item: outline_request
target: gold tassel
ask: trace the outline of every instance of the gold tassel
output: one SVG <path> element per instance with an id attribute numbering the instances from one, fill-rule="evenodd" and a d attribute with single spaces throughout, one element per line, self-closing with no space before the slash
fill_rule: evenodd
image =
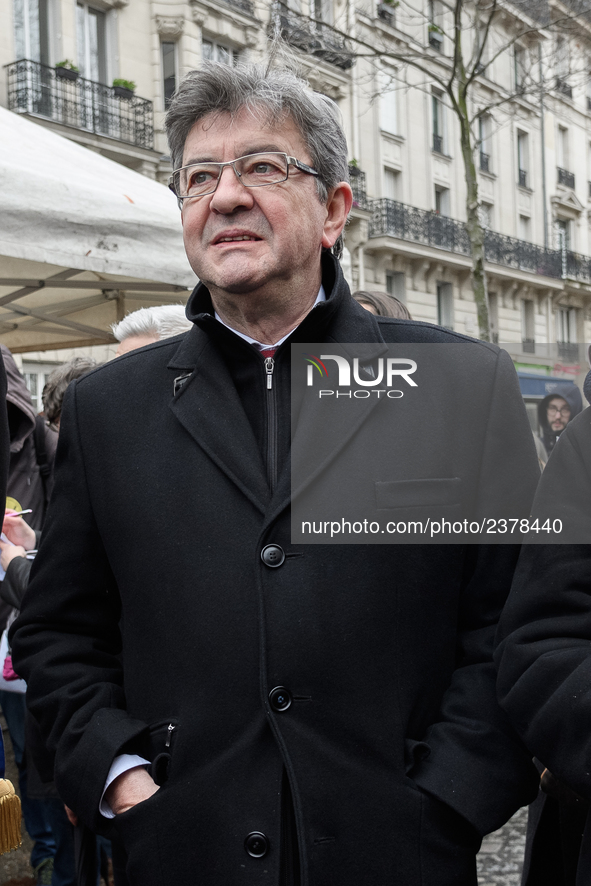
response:
<path id="1" fill-rule="evenodd" d="M 16 794 L 12 783 L 6 779 L 0 779 L 0 855 L 18 848 L 21 844 L 21 808 L 20 799 Z"/>

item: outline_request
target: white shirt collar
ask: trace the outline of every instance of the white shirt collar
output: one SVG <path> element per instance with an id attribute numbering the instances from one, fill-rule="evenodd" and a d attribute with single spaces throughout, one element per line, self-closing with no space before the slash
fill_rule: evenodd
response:
<path id="1" fill-rule="evenodd" d="M 264 344 L 245 334 L 235 329 L 228 324 L 224 322 L 222 318 L 215 311 L 215 318 L 235 334 L 247 342 L 260 350 L 273 349 L 278 348 L 292 333 L 297 326 L 289 332 L 274 344 Z M 323 286 L 321 285 L 313 307 L 320 303 L 326 301 L 326 295 Z"/>

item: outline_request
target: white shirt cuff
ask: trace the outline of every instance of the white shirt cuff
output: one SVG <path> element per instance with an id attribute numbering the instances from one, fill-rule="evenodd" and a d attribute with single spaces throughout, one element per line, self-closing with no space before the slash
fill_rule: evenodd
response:
<path id="1" fill-rule="evenodd" d="M 109 771 L 105 784 L 99 807 L 100 814 L 109 819 L 115 818 L 115 814 L 104 798 L 105 793 L 112 782 L 119 776 L 125 772 L 134 768 L 150 766 L 150 762 L 140 756 L 132 754 L 123 754 L 118 756 L 114 759 Z"/>

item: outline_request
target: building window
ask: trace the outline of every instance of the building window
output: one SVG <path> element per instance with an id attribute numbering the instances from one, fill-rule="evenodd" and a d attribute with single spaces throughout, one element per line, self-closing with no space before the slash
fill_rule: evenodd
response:
<path id="1" fill-rule="evenodd" d="M 55 365 L 47 364 L 23 363 L 23 375 L 33 403 L 36 413 L 43 411 L 42 396 L 43 389 L 48 377 L 55 368 Z"/>
<path id="2" fill-rule="evenodd" d="M 431 97 L 432 101 L 432 118 L 433 140 L 433 150 L 438 153 L 445 154 L 446 147 L 445 128 L 445 109 L 441 93 L 433 92 Z"/>
<path id="3" fill-rule="evenodd" d="M 388 272 L 386 275 L 386 290 L 388 294 L 394 296 L 404 303 L 406 302 L 405 283 L 405 275 L 401 272 Z"/>
<path id="4" fill-rule="evenodd" d="M 530 182 L 528 181 L 529 157 L 528 134 L 518 130 L 517 137 L 517 149 L 518 171 L 518 182 L 521 187 L 530 187 Z"/>
<path id="5" fill-rule="evenodd" d="M 567 219 L 559 219 L 561 218 L 555 220 L 556 244 L 556 248 L 562 250 L 571 250 L 572 246 L 572 238 L 571 221 Z"/>
<path id="6" fill-rule="evenodd" d="M 428 41 L 430 46 L 438 52 L 443 52 L 443 10 L 440 0 L 428 0 Z"/>
<path id="7" fill-rule="evenodd" d="M 103 84 L 107 84 L 107 75 L 106 12 L 78 2 L 76 9 L 77 19 L 78 66 L 82 75 L 89 79 Z"/>
<path id="8" fill-rule="evenodd" d="M 491 172 L 491 141 L 490 137 L 491 127 L 491 121 L 489 116 L 482 116 L 478 118 L 478 126 L 480 150 L 479 165 L 482 172 Z"/>
<path id="9" fill-rule="evenodd" d="M 385 167 L 383 171 L 384 173 L 384 197 L 394 200 L 400 200 L 399 182 L 400 174 L 398 171 Z"/>
<path id="10" fill-rule="evenodd" d="M 203 60 L 218 62 L 232 66 L 238 63 L 239 59 L 239 51 L 229 46 L 217 42 L 203 39 L 202 44 L 202 54 Z"/>
<path id="11" fill-rule="evenodd" d="M 523 215 L 519 215 L 519 230 L 518 235 L 521 240 L 529 242 L 531 241 L 531 236 L 530 217 Z"/>
<path id="12" fill-rule="evenodd" d="M 521 305 L 522 341 L 522 345 L 524 353 L 535 353 L 535 303 L 531 300 L 522 300 Z"/>
<path id="13" fill-rule="evenodd" d="M 435 211 L 437 215 L 446 216 L 450 216 L 450 189 L 439 186 L 435 186 Z"/>
<path id="14" fill-rule="evenodd" d="M 516 93 L 521 93 L 524 91 L 526 83 L 526 49 L 515 45 L 514 52 L 514 84 Z"/>
<path id="15" fill-rule="evenodd" d="M 437 307 L 438 325 L 453 329 L 453 289 L 451 283 L 439 282 L 437 285 Z"/>
<path id="16" fill-rule="evenodd" d="M 325 22 L 330 25 L 333 25 L 333 9 L 332 0 L 313 0 L 312 9 L 312 14 L 314 18 L 320 21 Z"/>
<path id="17" fill-rule="evenodd" d="M 498 296 L 496 292 L 489 292 L 488 295 L 489 317 L 489 324 L 491 337 L 491 341 L 498 344 L 499 340 L 499 326 L 498 303 Z"/>
<path id="18" fill-rule="evenodd" d="M 48 0 L 14 0 L 14 27 L 16 59 L 30 59 L 48 65 L 50 64 L 49 41 L 49 7 Z"/>
<path id="19" fill-rule="evenodd" d="M 578 338 L 578 313 L 576 308 L 568 308 L 559 308 L 556 313 L 556 333 L 557 349 L 559 358 L 571 362 L 578 362 L 579 358 L 579 351 L 577 342 Z"/>
<path id="20" fill-rule="evenodd" d="M 176 42 L 161 42 L 162 66 L 162 73 L 163 87 L 164 105 L 165 109 L 168 108 L 173 95 L 176 90 L 177 81 L 176 46 Z"/>
<path id="21" fill-rule="evenodd" d="M 391 134 L 398 134 L 397 103 L 397 99 L 395 75 L 395 71 L 379 71 L 379 78 L 380 95 L 379 104 L 380 126 L 382 130 Z"/>
<path id="22" fill-rule="evenodd" d="M 569 170 L 569 134 L 567 128 L 560 126 L 558 127 L 557 150 L 557 166 L 565 170 Z"/>

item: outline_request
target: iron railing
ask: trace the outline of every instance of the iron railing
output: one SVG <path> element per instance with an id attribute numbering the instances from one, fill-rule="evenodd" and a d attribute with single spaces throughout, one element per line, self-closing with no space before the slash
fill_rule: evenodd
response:
<path id="1" fill-rule="evenodd" d="M 471 254 L 470 240 L 464 223 L 429 211 L 410 206 L 388 198 L 371 201 L 372 216 L 369 227 L 369 237 L 389 236 L 430 246 L 466 256 Z M 552 250 L 486 229 L 485 234 L 485 257 L 489 262 L 558 279 L 562 277 L 562 254 L 560 250 Z M 582 263 L 570 266 L 568 276 L 591 282 L 591 258 L 586 266 Z"/>
<path id="2" fill-rule="evenodd" d="M 566 276 L 572 278 L 583 281 L 591 281 L 591 258 L 565 249 L 566 267 Z"/>
<path id="3" fill-rule="evenodd" d="M 79 76 L 72 77 L 71 72 L 63 73 L 63 69 L 53 68 L 31 60 L 24 59 L 7 65 L 9 110 L 41 116 L 61 124 L 116 139 L 123 142 L 149 149 L 153 148 L 153 106 L 151 101 L 136 96 L 124 97 L 116 94 L 115 89 Z"/>
<path id="4" fill-rule="evenodd" d="M 560 167 L 557 167 L 558 180 L 558 184 L 563 185 L 574 190 L 575 186 L 575 174 Z"/>
<path id="5" fill-rule="evenodd" d="M 489 167 L 490 155 L 480 150 L 480 170 L 488 173 L 490 171 Z"/>
<path id="6" fill-rule="evenodd" d="M 519 186 L 523 187 L 527 187 L 527 171 L 523 169 L 519 169 L 518 176 L 518 180 Z"/>
<path id="7" fill-rule="evenodd" d="M 346 40 L 338 35 L 330 25 L 312 21 L 308 18 L 290 9 L 283 3 L 275 3 L 269 27 L 273 33 L 278 26 L 282 38 L 288 43 L 306 53 L 322 59 L 344 70 L 351 68 L 355 60 L 355 54 L 349 47 Z"/>
<path id="8" fill-rule="evenodd" d="M 529 338 L 523 338 L 522 341 L 522 349 L 523 353 L 535 354 L 535 339 Z"/>
<path id="9" fill-rule="evenodd" d="M 562 79 L 557 76 L 555 83 L 556 92 L 557 91 L 568 98 L 572 99 L 573 95 L 573 91 L 572 86 Z"/>
<path id="10" fill-rule="evenodd" d="M 443 136 L 433 133 L 433 151 L 442 154 L 444 153 L 443 146 Z"/>
<path id="11" fill-rule="evenodd" d="M 557 341 L 557 347 L 558 357 L 572 364 L 579 362 L 579 347 L 578 343 Z"/>
<path id="12" fill-rule="evenodd" d="M 351 187 L 353 194 L 353 206 L 363 209 L 369 209 L 366 188 L 366 174 L 355 166 L 349 166 L 349 178 Z"/>
<path id="13" fill-rule="evenodd" d="M 254 4 L 249 0 L 225 0 L 228 6 L 238 8 L 238 9 L 247 13 L 252 16 L 254 16 Z"/>

